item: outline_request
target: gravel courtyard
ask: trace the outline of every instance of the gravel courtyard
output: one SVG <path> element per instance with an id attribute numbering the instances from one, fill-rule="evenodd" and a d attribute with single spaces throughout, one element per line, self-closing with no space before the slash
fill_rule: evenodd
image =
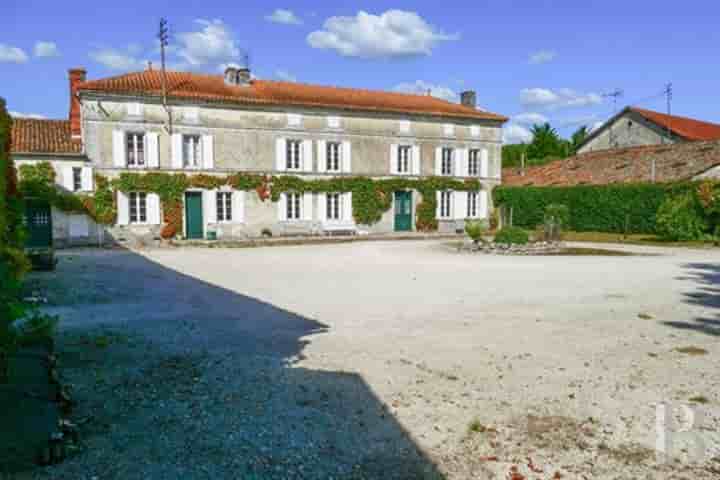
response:
<path id="1" fill-rule="evenodd" d="M 461 254 L 442 242 L 401 241 L 245 249 L 182 248 L 135 252 L 87 250 L 61 252 L 57 272 L 33 274 L 33 281 L 48 298 L 47 310 L 61 316 L 60 350 L 64 377 L 73 385 L 79 403 L 75 416 L 83 434 L 84 448 L 63 465 L 33 471 L 35 478 L 81 479 L 270 478 L 594 479 L 719 478 L 718 438 L 720 393 L 720 249 L 703 250 L 612 246 L 639 253 L 635 256 L 575 256 L 520 257 Z M 704 410 L 689 436 L 671 435 L 673 458 L 656 458 L 656 405 L 662 401 Z"/>

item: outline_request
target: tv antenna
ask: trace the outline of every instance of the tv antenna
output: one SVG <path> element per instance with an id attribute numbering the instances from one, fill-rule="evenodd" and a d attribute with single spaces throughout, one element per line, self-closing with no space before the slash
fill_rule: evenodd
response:
<path id="1" fill-rule="evenodd" d="M 667 113 L 668 117 L 671 117 L 671 104 L 673 96 L 673 83 L 667 83 L 663 92 L 666 98 L 667 106 Z M 668 118 L 667 128 L 668 130 L 668 135 L 671 141 L 672 139 L 672 133 L 671 124 L 672 118 Z"/>
<path id="2" fill-rule="evenodd" d="M 167 127 L 168 133 L 172 133 L 172 118 L 170 109 L 167 103 L 167 89 L 166 66 L 166 59 L 165 50 L 168 45 L 169 32 L 167 19 L 161 17 L 159 24 L 159 30 L 158 37 L 160 46 L 161 64 L 161 77 L 162 99 L 163 108 L 164 108 L 168 116 L 168 125 Z"/>
<path id="3" fill-rule="evenodd" d="M 617 104 L 618 98 L 620 98 L 624 95 L 624 91 L 621 89 L 615 89 L 614 91 L 602 94 L 602 97 L 607 98 L 613 98 L 613 118 L 617 113 Z M 609 139 L 610 147 L 616 146 L 615 143 L 616 143 L 612 126 L 612 121 L 609 126 Z"/>

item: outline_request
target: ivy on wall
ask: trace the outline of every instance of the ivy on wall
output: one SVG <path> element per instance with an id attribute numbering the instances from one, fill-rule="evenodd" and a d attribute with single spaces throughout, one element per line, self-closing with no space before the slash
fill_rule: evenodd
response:
<path id="1" fill-rule="evenodd" d="M 367 177 L 346 177 L 308 180 L 295 176 L 272 176 L 238 173 L 225 176 L 172 174 L 158 172 L 138 173 L 123 172 L 118 178 L 110 180 L 100 175 L 95 175 L 95 192 L 91 196 L 59 191 L 54 185 L 54 171 L 48 162 L 34 165 L 26 165 L 21 168 L 22 183 L 37 196 L 43 197 L 59 209 L 73 211 L 85 211 L 100 224 L 113 224 L 116 218 L 115 189 L 124 192 L 141 191 L 157 193 L 161 201 L 165 222 L 160 235 L 164 238 L 171 238 L 181 231 L 183 218 L 182 197 L 185 191 L 190 188 L 216 189 L 227 186 L 237 190 L 250 191 L 255 190 L 262 202 L 269 199 L 276 203 L 284 192 L 312 193 L 353 192 L 353 216 L 358 224 L 374 224 L 392 207 L 393 192 L 403 190 L 417 190 L 423 198 L 417 209 L 416 227 L 421 231 L 437 230 L 436 209 L 436 191 L 455 190 L 468 191 L 481 189 L 480 181 L 474 179 L 460 180 L 438 177 L 419 179 L 396 178 L 375 180 Z"/>

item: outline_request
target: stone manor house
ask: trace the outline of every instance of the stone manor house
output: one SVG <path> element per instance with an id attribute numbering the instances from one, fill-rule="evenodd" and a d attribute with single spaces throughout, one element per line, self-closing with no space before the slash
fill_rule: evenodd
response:
<path id="1" fill-rule="evenodd" d="M 153 69 L 89 81 L 83 68 L 69 70 L 70 98 L 69 120 L 14 119 L 11 152 L 17 165 L 49 160 L 55 170 L 58 187 L 73 192 L 92 192 L 95 173 L 112 179 L 124 172 L 147 173 L 153 172 L 222 175 L 240 172 L 268 175 L 293 175 L 308 179 L 360 176 L 376 179 L 442 177 L 480 179 L 479 191 L 437 191 L 437 215 L 440 231 L 456 231 L 467 218 L 487 218 L 491 208 L 490 191 L 501 182 L 501 127 L 507 118 L 475 107 L 475 92 L 463 92 L 460 104 L 428 96 L 252 79 L 249 69 L 229 67 L 223 76 L 171 71 L 166 74 L 166 108 L 163 104 L 163 74 Z M 206 238 L 211 231 L 220 238 L 243 238 L 259 236 L 269 230 L 273 235 L 318 234 L 339 231 L 378 233 L 415 230 L 416 208 L 422 199 L 418 191 L 394 191 L 392 207 L 375 225 L 357 225 L 352 215 L 352 192 L 316 193 L 283 193 L 278 201 L 261 200 L 255 191 L 189 189 L 183 195 L 183 226 L 181 234 L 184 238 Z M 158 238 L 163 216 L 161 203 L 156 192 L 116 192 L 117 225 L 101 227 L 84 215 L 51 211 L 52 235 L 57 245 L 91 243 L 111 239 L 124 240 Z"/>

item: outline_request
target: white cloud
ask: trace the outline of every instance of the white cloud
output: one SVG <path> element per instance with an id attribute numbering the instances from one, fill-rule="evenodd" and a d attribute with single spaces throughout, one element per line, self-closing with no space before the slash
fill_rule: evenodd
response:
<path id="1" fill-rule="evenodd" d="M 39 57 L 56 57 L 61 56 L 57 46 L 54 42 L 42 41 L 36 41 L 34 48 L 34 56 Z"/>
<path id="2" fill-rule="evenodd" d="M 45 116 L 40 114 L 30 113 L 25 113 L 14 111 L 10 111 L 8 112 L 11 117 L 20 118 L 40 119 L 44 119 L 48 117 Z"/>
<path id="3" fill-rule="evenodd" d="M 523 89 L 520 94 L 520 101 L 523 106 L 531 108 L 542 108 L 552 110 L 562 108 L 585 107 L 602 104 L 602 95 L 595 93 L 589 93 L 583 94 L 567 88 L 554 90 L 539 88 L 531 88 L 529 89 Z"/>
<path id="4" fill-rule="evenodd" d="M 275 23 L 285 24 L 292 25 L 299 25 L 303 23 L 301 19 L 294 14 L 291 10 L 283 9 L 276 9 L 272 14 L 265 17 L 266 20 Z"/>
<path id="5" fill-rule="evenodd" d="M 380 15 L 373 15 L 361 10 L 355 17 L 342 16 L 330 17 L 324 22 L 323 29 L 310 33 L 307 38 L 308 44 L 314 48 L 333 50 L 345 57 L 376 58 L 390 58 L 429 55 L 438 43 L 458 39 L 459 35 L 448 35 L 436 29 L 416 13 L 402 10 L 389 10 Z"/>
<path id="6" fill-rule="evenodd" d="M 592 125 L 598 122 L 598 115 L 592 113 L 591 115 L 569 118 L 561 120 L 558 123 L 559 127 L 562 128 L 573 127 L 588 126 Z"/>
<path id="7" fill-rule="evenodd" d="M 20 48 L 0 43 L 0 62 L 17 63 L 25 63 L 28 59 L 28 55 Z"/>
<path id="8" fill-rule="evenodd" d="M 526 113 L 518 114 L 512 118 L 512 122 L 522 125 L 528 125 L 530 126 L 538 124 L 543 124 L 550 121 L 547 116 L 537 113 L 528 112 Z"/>
<path id="9" fill-rule="evenodd" d="M 529 58 L 529 64 L 543 64 L 551 62 L 557 57 L 557 52 L 550 50 L 541 50 L 531 54 Z"/>
<path id="10" fill-rule="evenodd" d="M 297 77 L 294 75 L 284 70 L 278 70 L 275 72 L 275 76 L 281 80 L 288 82 L 297 82 Z"/>
<path id="11" fill-rule="evenodd" d="M 178 44 L 177 53 L 189 66 L 201 66 L 213 63 L 228 63 L 240 57 L 241 51 L 237 44 L 232 31 L 219 18 L 211 21 L 199 19 L 195 21 L 203 27 L 198 31 L 181 33 L 177 35 Z"/>
<path id="12" fill-rule="evenodd" d="M 100 48 L 88 54 L 92 59 L 104 66 L 110 69 L 127 71 L 132 70 L 144 69 L 146 62 L 138 58 L 129 51 L 111 48 Z"/>
<path id="13" fill-rule="evenodd" d="M 525 127 L 517 124 L 511 123 L 507 123 L 503 128 L 503 143 L 507 144 L 530 143 L 533 137 L 532 133 Z"/>
<path id="14" fill-rule="evenodd" d="M 413 83 L 400 83 L 393 89 L 398 92 L 423 95 L 427 95 L 429 90 L 431 96 L 454 102 L 458 100 L 458 94 L 450 88 L 445 86 L 431 84 L 421 80 L 418 80 Z"/>

